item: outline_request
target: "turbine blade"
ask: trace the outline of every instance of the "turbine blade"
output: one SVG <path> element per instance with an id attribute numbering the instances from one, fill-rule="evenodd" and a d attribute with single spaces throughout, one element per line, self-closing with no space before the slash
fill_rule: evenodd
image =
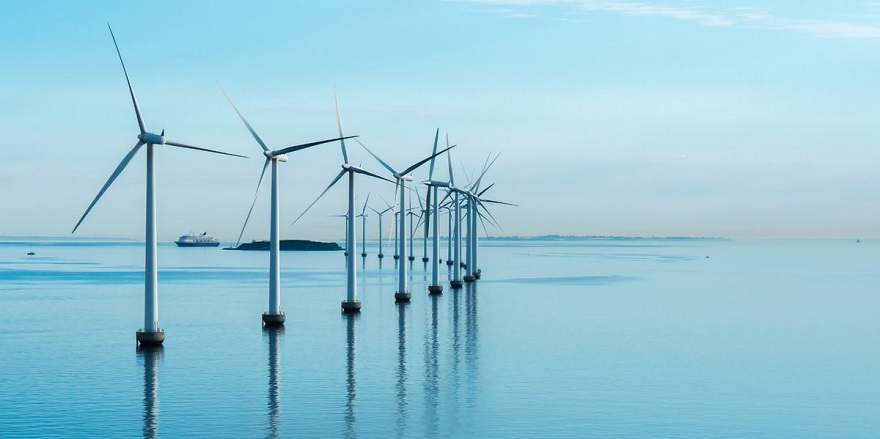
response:
<path id="1" fill-rule="evenodd" d="M 500 155 L 500 152 L 499 154 L 495 156 L 495 158 L 491 160 L 491 162 L 488 161 L 490 157 L 487 157 L 487 164 L 485 165 L 483 170 L 477 179 L 474 185 L 474 190 L 477 191 L 479 190 L 479 186 L 481 181 L 483 177 L 489 169 L 495 162 Z"/>
<path id="2" fill-rule="evenodd" d="M 365 170 L 364 169 L 357 166 L 350 165 L 349 168 L 352 171 L 361 174 L 369 176 L 386 181 L 392 183 L 394 183 L 394 181 Z"/>
<path id="3" fill-rule="evenodd" d="M 246 156 L 209 149 L 195 146 L 167 140 L 166 139 L 165 144 L 168 145 L 183 148 L 202 151 L 207 152 L 224 155 L 243 158 L 249 158 Z"/>
<path id="4" fill-rule="evenodd" d="M 428 230 L 430 227 L 430 221 L 432 216 L 430 210 L 434 209 L 431 204 L 431 200 L 433 189 L 434 188 L 428 185 L 428 189 L 426 199 L 427 213 L 425 223 L 426 223 L 425 230 L 425 239 L 428 235 Z"/>
<path id="5" fill-rule="evenodd" d="M 269 151 L 269 150 L 263 141 L 238 109 L 230 97 L 223 88 L 218 81 L 218 86 L 221 90 L 231 105 L 242 121 L 246 126 L 248 130 L 257 142 L 262 148 L 264 152 Z"/>
<path id="6" fill-rule="evenodd" d="M 336 89 L 334 86 L 334 104 L 335 102 L 337 120 L 339 133 L 339 137 L 344 139 L 340 141 L 341 143 L 341 148 L 343 156 L 344 163 L 349 163 L 347 151 L 345 144 L 343 130 L 336 91 Z"/>
<path id="7" fill-rule="evenodd" d="M 366 210 L 367 206 L 371 193 L 368 193 L 368 195 L 365 200 L 363 209 L 362 210 L 361 215 L 365 215 L 364 214 Z"/>
<path id="8" fill-rule="evenodd" d="M 434 166 L 435 160 L 434 160 L 437 154 L 438 141 L 439 137 L 439 129 L 438 127 L 435 133 L 435 138 L 432 152 L 433 154 L 430 165 L 429 176 L 429 180 L 433 179 Z"/>
<path id="9" fill-rule="evenodd" d="M 343 175 L 345 175 L 348 171 L 343 168 L 337 175 L 318 197 L 291 223 L 291 225 L 295 224 L 298 220 L 302 218 L 310 209 L 312 207 L 316 204 L 318 200 L 320 200 L 327 191 L 341 179 Z"/>
<path id="10" fill-rule="evenodd" d="M 447 153 L 448 168 L 449 176 L 449 180 L 450 184 L 454 187 L 455 186 L 454 179 L 453 168 L 451 164 L 451 153 Z M 449 147 L 448 134 L 447 134 L 446 138 L 447 148 L 447 152 L 450 148 Z"/>
<path id="11" fill-rule="evenodd" d="M 520 207 L 516 204 L 493 200 L 483 199 L 479 199 L 479 202 L 482 203 L 499 204 L 517 207 Z"/>
<path id="12" fill-rule="evenodd" d="M 481 196 L 495 185 L 495 183 L 493 183 L 478 193 L 477 194 L 478 197 Z"/>
<path id="13" fill-rule="evenodd" d="M 440 152 L 432 154 L 432 155 L 416 163 L 409 167 L 400 174 L 404 175 L 408 174 L 422 165 L 432 159 L 438 155 L 451 149 L 455 147 L 455 145 L 451 146 L 453 147 L 448 147 Z"/>
<path id="14" fill-rule="evenodd" d="M 262 185 L 263 183 L 265 174 L 271 160 L 267 158 L 264 163 L 255 193 L 252 203 L 247 215 L 236 244 L 236 248 L 240 245 L 240 241 L 242 237 L 256 202 Z"/>
<path id="15" fill-rule="evenodd" d="M 489 235 L 488 231 L 483 218 L 482 214 L 480 214 L 479 213 L 478 218 L 486 236 L 488 237 Z"/>
<path id="16" fill-rule="evenodd" d="M 361 142 L 360 141 L 356 139 L 357 143 L 358 143 L 369 153 L 384 167 L 390 172 L 394 175 L 397 176 L 397 172 L 381 159 L 368 148 Z M 402 175 L 404 174 L 399 174 Z"/>
<path id="17" fill-rule="evenodd" d="M 279 155 L 297 151 L 308 148 L 314 146 L 327 143 L 350 138 L 355 138 L 358 136 L 345 136 L 347 137 L 342 137 L 301 144 L 292 146 L 276 151 L 271 152 L 274 155 Z"/>
<path id="18" fill-rule="evenodd" d="M 117 43 L 114 35 L 112 29 L 108 22 L 108 29 L 109 29 L 121 64 L 124 72 L 132 100 L 138 123 L 141 135 L 146 132 L 145 123 L 141 114 L 139 106 L 128 75 Z"/>
<path id="19" fill-rule="evenodd" d="M 76 224 L 71 233 L 72 235 L 77 229 L 101 197 L 132 159 L 141 146 L 146 143 L 139 141 L 134 147 L 122 160 L 93 200 L 79 220 Z"/>
<path id="20" fill-rule="evenodd" d="M 485 218 L 489 220 L 496 228 L 501 229 L 503 230 L 498 223 L 487 209 L 484 209 L 486 214 L 489 216 L 483 215 L 483 213 L 482 212 L 478 210 L 478 217 Z"/>

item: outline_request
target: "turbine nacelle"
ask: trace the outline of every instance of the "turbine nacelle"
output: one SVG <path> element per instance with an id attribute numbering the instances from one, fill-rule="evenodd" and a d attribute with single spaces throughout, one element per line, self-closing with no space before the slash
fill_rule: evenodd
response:
<path id="1" fill-rule="evenodd" d="M 147 144 L 156 144 L 160 145 L 165 144 L 165 140 L 164 135 L 161 135 L 156 134 L 148 132 L 144 132 L 136 136 L 140 141 Z M 162 133 L 164 134 L 164 129 Z"/>
<path id="2" fill-rule="evenodd" d="M 263 153 L 265 157 L 269 160 L 276 160 L 282 162 L 286 162 L 288 161 L 288 157 L 284 154 L 278 154 L 276 155 L 274 151 L 264 151 Z"/>
<path id="3" fill-rule="evenodd" d="M 422 184 L 424 184 L 428 186 L 451 188 L 449 182 L 445 182 L 432 180 L 427 180 L 422 182 Z"/>

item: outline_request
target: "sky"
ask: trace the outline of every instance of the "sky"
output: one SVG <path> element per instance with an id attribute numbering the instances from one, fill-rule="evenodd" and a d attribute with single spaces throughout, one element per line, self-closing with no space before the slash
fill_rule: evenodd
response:
<path id="1" fill-rule="evenodd" d="M 225 242 L 236 241 L 254 194 L 264 157 L 220 91 L 219 82 L 271 149 L 333 137 L 337 134 L 333 96 L 336 87 L 346 134 L 355 135 L 393 167 L 403 168 L 431 154 L 435 129 L 450 140 L 457 185 L 480 173 L 489 154 L 501 154 L 482 181 L 496 184 L 484 196 L 518 205 L 491 208 L 500 228 L 487 227 L 491 236 L 576 235 L 689 236 L 741 238 L 880 238 L 880 86 L 880 1 L 514 0 L 345 2 L 117 1 L 11 1 L 0 3 L 0 236 L 67 236 L 103 184 L 137 140 L 138 129 L 124 77 L 106 24 L 112 25 L 148 128 L 173 140 L 249 156 L 243 159 L 157 146 L 157 210 L 159 239 L 167 242 L 185 233 L 206 231 Z M 293 153 L 279 168 L 282 238 L 343 240 L 344 222 L 333 216 L 346 210 L 346 187 L 340 182 L 295 225 L 289 225 L 337 174 L 343 158 L 336 143 Z M 145 154 L 140 152 L 102 198 L 73 236 L 144 239 Z M 242 240 L 268 238 L 268 187 L 264 187 Z M 394 197 L 394 185 L 361 178 L 357 184 L 359 209 L 367 193 L 376 210 Z M 348 143 L 352 162 L 385 176 L 387 172 L 356 143 Z M 376 215 L 370 216 L 368 238 L 376 238 Z M 414 173 L 417 182 L 427 178 L 427 165 Z M 446 166 L 438 166 L 435 178 L 447 179 Z"/>

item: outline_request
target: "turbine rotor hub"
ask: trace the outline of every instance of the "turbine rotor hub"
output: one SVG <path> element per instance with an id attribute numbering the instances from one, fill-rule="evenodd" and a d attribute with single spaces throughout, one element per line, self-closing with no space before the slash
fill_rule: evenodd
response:
<path id="1" fill-rule="evenodd" d="M 164 136 L 148 132 L 145 132 L 138 135 L 137 138 L 141 141 L 148 144 L 158 144 L 160 145 L 165 143 L 165 139 Z"/>

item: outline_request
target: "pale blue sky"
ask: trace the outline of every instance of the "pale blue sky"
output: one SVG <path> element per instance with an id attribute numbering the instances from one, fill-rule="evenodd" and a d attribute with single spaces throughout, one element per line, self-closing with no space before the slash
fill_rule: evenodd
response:
<path id="1" fill-rule="evenodd" d="M 489 230 L 493 235 L 536 234 L 763 237 L 880 238 L 880 87 L 880 3 L 864 1 L 603 1 L 480 0 L 407 2 L 226 2 L 4 1 L 0 10 L 0 235 L 65 236 L 136 139 L 137 125 L 106 23 L 113 26 L 149 129 L 180 141 L 252 156 L 243 160 L 162 147 L 157 155 L 159 237 L 166 241 L 186 232 L 207 230 L 225 242 L 237 238 L 262 166 L 260 151 L 216 87 L 219 80 L 270 147 L 278 148 L 336 135 L 332 88 L 337 86 L 345 127 L 394 166 L 405 166 L 429 154 L 436 127 L 458 145 L 453 158 L 462 181 L 461 159 L 469 170 L 478 169 L 490 152 L 503 152 L 486 179 L 497 184 L 487 195 L 522 206 L 492 210 L 504 230 Z M 76 232 L 83 237 L 143 238 L 144 156 L 140 153 Z M 340 169 L 341 155 L 335 144 L 296 153 L 281 167 L 282 224 L 289 224 Z M 283 238 L 342 239 L 342 222 L 325 217 L 345 210 L 345 189 L 340 183 L 295 227 L 283 227 Z M 243 239 L 265 239 L 268 233 L 268 192 L 263 193 Z M 393 186 L 363 181 L 359 194 L 392 201 Z M 383 171 L 365 152 L 352 145 L 353 160 L 374 171 Z"/>

